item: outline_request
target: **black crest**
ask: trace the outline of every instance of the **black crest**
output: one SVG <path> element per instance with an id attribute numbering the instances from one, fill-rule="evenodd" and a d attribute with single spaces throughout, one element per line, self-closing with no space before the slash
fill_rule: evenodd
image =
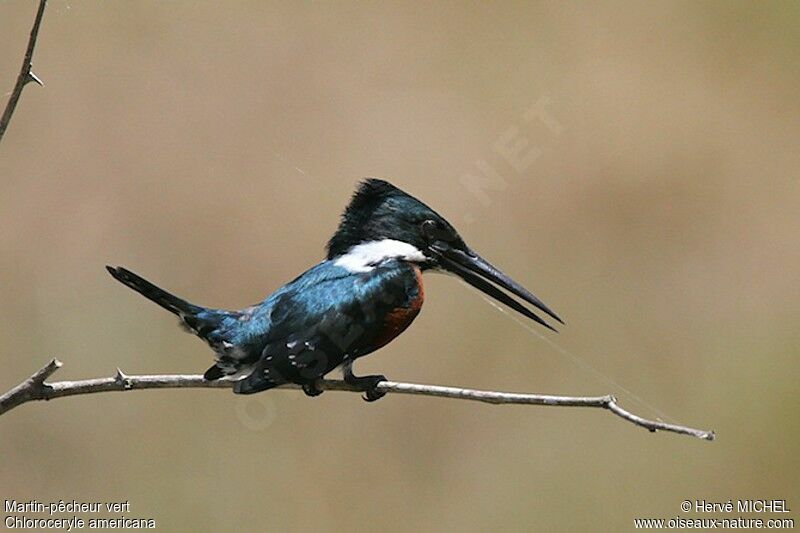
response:
<path id="1" fill-rule="evenodd" d="M 373 216 L 376 210 L 384 204 L 386 200 L 394 196 L 407 196 L 405 193 L 387 181 L 375 178 L 370 178 L 363 181 L 353 195 L 350 202 L 343 213 L 338 230 L 328 242 L 327 249 L 329 259 L 347 251 L 353 245 L 358 243 L 363 228 Z"/>

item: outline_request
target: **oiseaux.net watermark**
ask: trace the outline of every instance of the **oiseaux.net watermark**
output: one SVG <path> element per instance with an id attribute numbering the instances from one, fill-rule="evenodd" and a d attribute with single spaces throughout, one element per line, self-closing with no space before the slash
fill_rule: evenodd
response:
<path id="1" fill-rule="evenodd" d="M 634 528 L 639 529 L 793 529 L 796 521 L 790 516 L 791 508 L 785 499 L 730 499 L 726 501 L 709 501 L 704 499 L 688 500 L 680 501 L 679 508 L 681 513 L 671 517 L 653 518 L 634 518 Z"/>

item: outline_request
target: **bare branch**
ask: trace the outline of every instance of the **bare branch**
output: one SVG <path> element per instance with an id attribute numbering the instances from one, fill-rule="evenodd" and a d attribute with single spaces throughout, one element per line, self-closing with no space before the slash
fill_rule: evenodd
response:
<path id="1" fill-rule="evenodd" d="M 47 400 L 70 396 L 103 392 L 136 390 L 143 389 L 204 388 L 228 389 L 232 387 L 233 381 L 208 381 L 199 375 L 126 375 L 118 368 L 115 376 L 111 377 L 73 381 L 45 382 L 62 364 L 54 358 L 50 363 L 19 385 L 0 397 L 0 415 L 24 403 L 35 400 Z M 620 407 L 614 396 L 580 397 L 501 392 L 387 381 L 378 384 L 379 390 L 387 393 L 408 394 L 476 401 L 494 404 L 518 404 L 548 406 L 563 406 L 603 408 L 632 423 L 654 432 L 659 430 L 688 435 L 707 440 L 714 440 L 714 432 L 651 420 L 640 417 Z M 318 385 L 321 390 L 363 392 L 341 380 L 320 380 Z M 285 389 L 300 389 L 297 385 L 290 384 L 279 387 Z"/>
<path id="2" fill-rule="evenodd" d="M 35 46 L 46 3 L 46 0 L 40 0 L 39 6 L 33 26 L 31 30 L 27 48 L 19 75 L 10 97 L 0 120 L 0 139 L 1 141 L 25 85 L 30 82 L 34 82 L 41 86 L 43 85 L 42 81 L 32 72 L 32 60 Z"/>

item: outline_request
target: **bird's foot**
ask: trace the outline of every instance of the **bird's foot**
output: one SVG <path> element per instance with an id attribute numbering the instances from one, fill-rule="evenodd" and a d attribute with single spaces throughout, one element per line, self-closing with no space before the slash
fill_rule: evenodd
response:
<path id="1" fill-rule="evenodd" d="M 302 389 L 305 394 L 310 397 L 315 397 L 321 395 L 324 391 L 318 387 L 317 381 L 316 380 L 309 383 L 302 384 Z"/>
<path id="2" fill-rule="evenodd" d="M 386 392 L 379 390 L 378 385 L 384 381 L 388 381 L 384 375 L 355 376 L 351 374 L 350 376 L 345 375 L 345 382 L 361 390 L 365 393 L 362 397 L 365 401 L 370 402 L 376 401 L 386 395 Z"/>

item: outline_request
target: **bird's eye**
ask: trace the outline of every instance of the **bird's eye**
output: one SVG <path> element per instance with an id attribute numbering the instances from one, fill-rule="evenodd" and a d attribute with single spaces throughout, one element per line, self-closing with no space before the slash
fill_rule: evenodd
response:
<path id="1" fill-rule="evenodd" d="M 440 222 L 433 220 L 425 220 L 421 225 L 421 229 L 423 234 L 427 240 L 432 241 L 440 240 L 441 241 L 449 241 L 453 240 L 453 236 L 448 232 L 446 227 Z"/>

